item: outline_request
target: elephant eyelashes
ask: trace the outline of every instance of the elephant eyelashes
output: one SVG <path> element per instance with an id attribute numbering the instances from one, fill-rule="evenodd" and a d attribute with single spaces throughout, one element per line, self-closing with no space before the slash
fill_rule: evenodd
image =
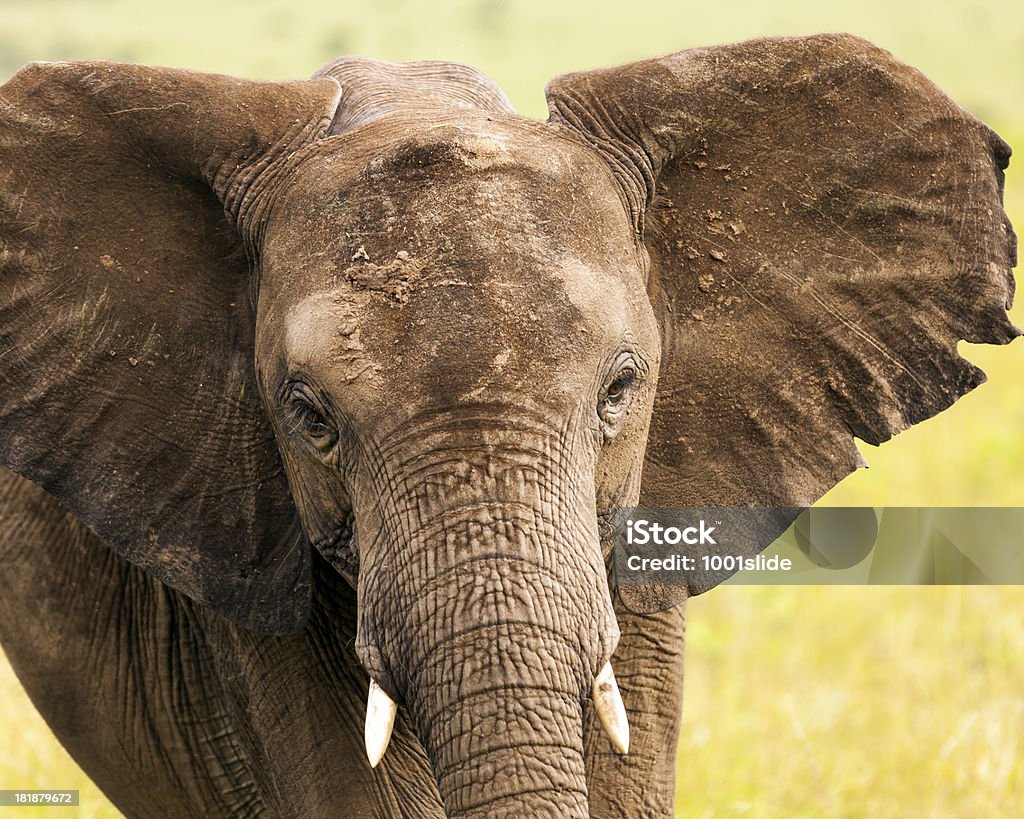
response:
<path id="1" fill-rule="evenodd" d="M 293 386 L 287 395 L 288 429 L 290 433 L 301 435 L 320 451 L 327 451 L 337 442 L 337 432 L 334 426 L 315 405 L 305 389 L 300 386 Z"/>

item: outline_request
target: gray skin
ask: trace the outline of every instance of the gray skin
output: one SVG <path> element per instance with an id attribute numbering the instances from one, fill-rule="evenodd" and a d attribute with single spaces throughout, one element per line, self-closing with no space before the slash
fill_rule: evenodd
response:
<path id="1" fill-rule="evenodd" d="M 876 443 L 944 408 L 983 379 L 955 350 L 958 338 L 1004 344 L 1020 333 L 1007 320 L 1016 244 L 1000 205 L 1008 148 L 917 73 L 858 39 L 829 36 L 747 43 L 565 77 L 549 85 L 550 120 L 523 120 L 488 79 L 464 66 L 339 60 L 305 83 L 258 84 L 186 72 L 99 63 L 28 67 L 1 89 L 0 448 L 0 555 L 9 592 L 0 598 L 0 639 L 29 695 L 77 762 L 131 816 L 670 816 L 682 693 L 683 600 L 705 587 L 617 587 L 611 581 L 609 515 L 628 505 L 807 505 L 861 463 L 852 434 Z M 590 688 L 611 660 L 632 729 L 629 755 L 616 754 L 595 717 Z M 362 746 L 369 677 L 401 706 L 389 750 L 372 770 Z"/>

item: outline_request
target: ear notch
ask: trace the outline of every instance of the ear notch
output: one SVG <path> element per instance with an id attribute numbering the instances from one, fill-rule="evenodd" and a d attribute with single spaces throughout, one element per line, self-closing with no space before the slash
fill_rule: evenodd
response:
<path id="1" fill-rule="evenodd" d="M 496 83 L 476 68 L 458 63 L 441 61 L 388 62 L 359 57 L 343 57 L 321 68 L 314 76 L 334 78 L 343 88 L 343 102 L 331 127 L 330 134 L 339 134 L 378 117 L 397 110 L 431 107 L 463 108 L 514 114 L 513 107 Z"/>
<path id="2" fill-rule="evenodd" d="M 256 224 L 284 157 L 323 135 L 337 107 L 339 88 L 329 79 L 290 83 L 258 83 L 187 71 L 105 63 L 31 64 L 0 89 L 0 462 L 54 494 L 110 546 L 160 580 L 247 626 L 272 633 L 296 630 L 308 616 L 309 559 L 253 373 L 253 311 L 248 297 L 249 267 L 238 231 Z"/>
<path id="3" fill-rule="evenodd" d="M 651 259 L 650 294 L 663 331 L 663 360 L 643 480 L 642 501 L 647 506 L 688 507 L 745 506 L 801 507 L 809 505 L 862 463 L 853 436 L 875 444 L 941 411 L 985 380 L 982 372 L 957 354 L 958 340 L 1005 344 L 1020 334 L 1006 315 L 1013 293 L 1016 240 L 1002 206 L 1002 170 L 1008 162 L 1009 147 L 917 72 L 871 44 L 845 34 L 758 40 L 559 78 L 548 87 L 551 118 L 602 153 L 646 227 L 642 235 Z M 750 555 L 769 544 L 750 543 Z"/>

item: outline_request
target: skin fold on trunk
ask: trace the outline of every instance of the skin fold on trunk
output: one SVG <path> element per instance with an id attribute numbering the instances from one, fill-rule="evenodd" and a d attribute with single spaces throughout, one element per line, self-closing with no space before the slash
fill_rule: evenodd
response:
<path id="1" fill-rule="evenodd" d="M 583 746 L 583 706 L 618 639 L 598 538 L 593 502 L 584 503 L 589 486 L 556 434 L 542 441 L 516 447 L 467 447 L 434 464 L 410 456 L 406 467 L 389 475 L 385 486 L 405 488 L 401 493 L 380 491 L 377 505 L 363 508 L 380 510 L 375 526 L 360 529 L 360 542 L 368 545 L 359 576 L 360 617 L 357 650 L 372 677 L 391 698 L 404 701 L 431 760 L 448 814 L 454 816 L 589 816 Z M 537 446 L 553 456 L 545 467 L 537 467 Z"/>

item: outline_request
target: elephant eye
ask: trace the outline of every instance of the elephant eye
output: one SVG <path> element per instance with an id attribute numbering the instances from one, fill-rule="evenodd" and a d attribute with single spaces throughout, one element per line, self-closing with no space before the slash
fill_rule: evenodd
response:
<path id="1" fill-rule="evenodd" d="M 628 388 L 635 379 L 635 373 L 631 370 L 619 375 L 608 387 L 606 391 L 606 400 L 611 403 L 618 403 L 623 399 Z"/>
<path id="2" fill-rule="evenodd" d="M 604 389 L 597 407 L 598 415 L 601 420 L 609 429 L 606 429 L 606 434 L 610 434 L 610 429 L 615 426 L 624 415 L 624 411 L 631 388 L 637 380 L 637 371 L 631 366 L 626 366 L 619 370 L 614 378 Z"/>
<path id="3" fill-rule="evenodd" d="M 291 388 L 287 397 L 287 417 L 289 432 L 302 435 L 319 450 L 325 451 L 331 448 L 337 440 L 337 432 L 334 426 L 325 415 L 314 403 L 307 390 L 303 387 L 296 385 Z"/>

